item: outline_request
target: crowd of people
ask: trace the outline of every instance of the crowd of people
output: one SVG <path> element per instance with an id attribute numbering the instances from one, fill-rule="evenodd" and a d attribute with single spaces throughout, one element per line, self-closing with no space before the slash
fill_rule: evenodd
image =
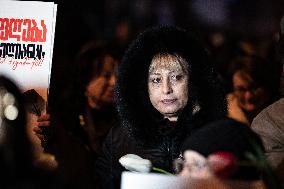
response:
<path id="1" fill-rule="evenodd" d="M 284 108 L 280 82 L 282 71 L 281 58 L 264 57 L 245 49 L 230 59 L 225 74 L 221 72 L 211 59 L 212 55 L 199 40 L 193 32 L 173 26 L 158 26 L 144 30 L 126 49 L 116 43 L 103 41 L 92 41 L 83 46 L 76 56 L 76 71 L 65 90 L 61 92 L 58 103 L 49 110 L 42 99 L 36 95 L 36 91 L 28 91 L 22 94 L 14 83 L 7 78 L 0 76 L 0 157 L 1 175 L 8 182 L 0 182 L 1 188 L 13 188 L 120 188 L 121 173 L 126 169 L 119 164 L 119 158 L 127 154 L 135 154 L 151 161 L 154 166 L 174 173 L 173 161 L 183 156 L 183 152 L 190 149 L 207 156 L 214 152 L 223 151 L 233 153 L 239 160 L 248 160 L 247 153 L 256 154 L 255 146 L 266 154 L 269 162 L 280 178 L 284 172 L 284 125 L 283 118 Z M 264 174 L 256 167 L 241 167 L 231 178 L 252 180 L 264 179 Z M 18 113 L 14 119 L 3 113 L 8 105 L 4 97 L 6 93 L 12 94 L 14 100 L 10 101 Z M 29 101 L 33 96 L 34 101 Z"/>

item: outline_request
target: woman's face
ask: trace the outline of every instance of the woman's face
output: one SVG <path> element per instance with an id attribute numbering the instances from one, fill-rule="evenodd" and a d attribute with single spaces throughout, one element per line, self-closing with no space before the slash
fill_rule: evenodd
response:
<path id="1" fill-rule="evenodd" d="M 163 116 L 171 121 L 176 121 L 178 117 L 178 113 L 186 106 L 188 99 L 188 79 L 187 64 L 185 60 L 181 57 L 167 54 L 163 55 L 156 55 L 152 60 L 151 64 L 149 68 L 148 87 L 148 91 L 150 100 L 155 109 L 157 109 Z"/>
<path id="2" fill-rule="evenodd" d="M 116 80 L 117 62 L 117 61 L 112 58 L 113 57 L 106 55 L 103 61 L 103 67 L 100 75 L 92 79 L 86 87 L 86 89 L 85 94 L 87 98 L 88 104 L 91 108 L 95 108 L 97 109 L 112 105 L 113 101 L 114 88 Z"/>
<path id="3" fill-rule="evenodd" d="M 246 73 L 241 71 L 237 71 L 233 76 L 233 81 L 234 93 L 238 100 L 238 103 L 239 107 L 248 112 L 251 112 L 258 111 L 269 99 L 268 95 L 264 88 L 260 86 L 256 85 L 252 78 Z"/>

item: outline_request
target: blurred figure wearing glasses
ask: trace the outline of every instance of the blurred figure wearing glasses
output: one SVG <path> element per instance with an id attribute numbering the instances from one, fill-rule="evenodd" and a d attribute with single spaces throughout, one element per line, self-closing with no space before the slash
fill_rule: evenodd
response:
<path id="1" fill-rule="evenodd" d="M 260 57 L 254 56 L 242 56 L 236 58 L 230 63 L 228 71 L 228 79 L 230 87 L 230 92 L 227 96 L 228 104 L 228 116 L 236 120 L 244 123 L 250 125 L 253 119 L 259 112 L 279 98 L 279 86 L 281 70 L 279 66 L 275 63 L 269 62 L 264 59 Z"/>

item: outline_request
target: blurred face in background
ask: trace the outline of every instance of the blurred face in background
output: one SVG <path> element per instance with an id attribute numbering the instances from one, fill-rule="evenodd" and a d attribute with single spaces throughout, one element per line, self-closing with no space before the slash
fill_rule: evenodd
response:
<path id="1" fill-rule="evenodd" d="M 86 87 L 85 96 L 86 94 L 88 104 L 91 108 L 98 109 L 108 106 L 111 106 L 113 103 L 114 88 L 116 81 L 116 75 L 118 63 L 115 59 L 108 55 L 106 55 L 103 60 L 103 66 L 100 74 L 96 76 L 92 79 L 91 80 Z"/>
<path id="2" fill-rule="evenodd" d="M 265 104 L 268 102 L 269 98 L 268 94 L 264 88 L 256 84 L 253 80 L 250 75 L 245 72 L 241 71 L 238 71 L 234 73 L 233 78 L 233 83 L 234 93 L 238 100 L 238 104 L 240 108 L 241 108 L 247 112 L 254 112 L 260 110 L 263 106 Z"/>
<path id="3" fill-rule="evenodd" d="M 168 54 L 159 54 L 153 57 L 149 70 L 148 85 L 148 91 L 150 100 L 155 109 L 157 109 L 163 116 L 171 121 L 176 121 L 178 117 L 179 112 L 186 106 L 188 99 L 188 73 L 187 68 L 188 64 L 186 62 L 182 57 Z"/>

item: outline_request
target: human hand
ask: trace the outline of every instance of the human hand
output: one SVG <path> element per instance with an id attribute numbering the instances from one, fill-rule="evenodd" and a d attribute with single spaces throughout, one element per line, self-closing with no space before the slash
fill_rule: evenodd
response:
<path id="1" fill-rule="evenodd" d="M 51 134 L 50 127 L 50 114 L 44 114 L 37 118 L 37 123 L 33 130 L 38 138 L 41 140 L 41 145 L 45 148 L 49 139 Z"/>

